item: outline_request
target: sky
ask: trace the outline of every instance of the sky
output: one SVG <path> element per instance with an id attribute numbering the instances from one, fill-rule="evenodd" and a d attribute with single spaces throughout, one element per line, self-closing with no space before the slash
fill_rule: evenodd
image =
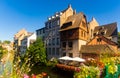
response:
<path id="1" fill-rule="evenodd" d="M 13 38 L 16 33 L 22 29 L 25 29 L 30 32 L 35 32 L 36 30 L 41 28 L 45 26 L 44 24 L 47 20 L 47 18 L 53 15 L 57 12 L 59 12 L 67 8 L 70 3 L 72 7 L 74 10 L 75 8 L 77 13 L 82 12 L 86 15 L 88 23 L 93 17 L 94 17 L 100 25 L 108 24 L 110 23 L 117 22 L 118 30 L 119 32 L 120 30 L 120 0 L 0 0 L 0 40 L 8 40 L 13 41 Z"/>

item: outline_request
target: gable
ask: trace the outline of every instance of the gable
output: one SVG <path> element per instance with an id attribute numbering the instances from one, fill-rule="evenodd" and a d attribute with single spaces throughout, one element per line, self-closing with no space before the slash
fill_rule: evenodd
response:
<path id="1" fill-rule="evenodd" d="M 98 45 L 102 44 L 102 45 L 106 44 L 109 45 L 116 46 L 118 45 L 114 42 L 108 39 L 103 36 L 97 35 L 99 36 L 95 36 L 92 40 L 87 43 L 87 45 Z"/>
<path id="2" fill-rule="evenodd" d="M 79 28 L 80 24 L 81 24 L 82 18 L 84 14 L 82 13 L 78 13 L 80 14 L 75 14 L 71 16 L 70 15 L 62 26 L 60 30 L 61 31 L 69 30 L 72 29 Z"/>
<path id="3" fill-rule="evenodd" d="M 84 15 L 83 14 L 82 21 L 80 23 L 80 28 L 87 31 L 88 27 L 87 26 L 86 16 Z"/>

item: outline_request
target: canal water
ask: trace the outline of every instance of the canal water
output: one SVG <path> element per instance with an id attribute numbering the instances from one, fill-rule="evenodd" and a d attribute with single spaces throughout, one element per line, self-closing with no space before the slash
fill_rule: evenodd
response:
<path id="1" fill-rule="evenodd" d="M 0 62 L 0 76 L 1 76 L 5 74 L 10 74 L 12 71 L 12 63 L 9 61 L 8 61 L 4 63 Z"/>
<path id="2" fill-rule="evenodd" d="M 4 69 L 4 65 L 1 61 L 0 63 L 0 76 L 3 75 Z"/>

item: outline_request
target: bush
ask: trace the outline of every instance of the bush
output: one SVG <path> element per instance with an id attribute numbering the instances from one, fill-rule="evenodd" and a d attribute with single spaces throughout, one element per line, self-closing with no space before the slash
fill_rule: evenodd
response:
<path id="1" fill-rule="evenodd" d="M 99 78 L 100 76 L 100 71 L 98 67 L 88 66 L 81 66 L 80 68 L 80 72 L 75 72 L 74 77 L 75 78 Z"/>

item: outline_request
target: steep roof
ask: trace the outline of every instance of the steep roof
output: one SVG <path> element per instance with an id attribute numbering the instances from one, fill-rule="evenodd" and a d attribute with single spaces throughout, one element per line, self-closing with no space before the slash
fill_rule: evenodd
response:
<path id="1" fill-rule="evenodd" d="M 60 31 L 63 31 L 71 29 L 78 28 L 80 24 L 81 20 L 82 22 L 82 17 L 85 15 L 81 12 L 79 13 L 68 17 L 66 21 L 61 28 Z"/>
<path id="2" fill-rule="evenodd" d="M 87 43 L 88 44 L 94 39 L 97 37 L 100 38 L 104 41 L 110 45 L 115 45 L 116 47 L 117 43 L 115 42 L 114 42 L 107 38 L 101 35 L 96 35 L 92 40 Z"/>
<path id="3" fill-rule="evenodd" d="M 99 24 L 95 18 L 93 16 L 92 19 L 89 23 L 88 21 L 88 24 L 91 24 L 96 26 L 99 26 Z"/>
<path id="4" fill-rule="evenodd" d="M 14 36 L 15 39 L 19 38 L 22 34 L 26 34 L 28 32 L 24 29 L 21 29 L 21 30 L 17 32 Z"/>
<path id="5" fill-rule="evenodd" d="M 80 52 L 83 53 L 94 53 L 99 54 L 101 52 L 114 52 L 114 51 L 110 46 L 106 45 L 82 45 L 81 48 Z"/>
<path id="6" fill-rule="evenodd" d="M 29 37 L 35 33 L 32 32 L 28 32 L 28 35 L 27 36 Z"/>
<path id="7" fill-rule="evenodd" d="M 104 36 L 107 37 L 114 35 L 117 35 L 116 31 L 117 33 L 117 23 L 116 22 L 114 23 L 108 24 L 100 26 L 95 27 L 94 32 L 94 33 L 98 34 L 102 34 L 100 33 L 104 32 Z"/>
<path id="8" fill-rule="evenodd" d="M 68 8 L 66 8 L 66 9 L 61 11 L 62 13 L 66 12 L 69 8 L 72 8 L 70 3 L 68 6 Z"/>

